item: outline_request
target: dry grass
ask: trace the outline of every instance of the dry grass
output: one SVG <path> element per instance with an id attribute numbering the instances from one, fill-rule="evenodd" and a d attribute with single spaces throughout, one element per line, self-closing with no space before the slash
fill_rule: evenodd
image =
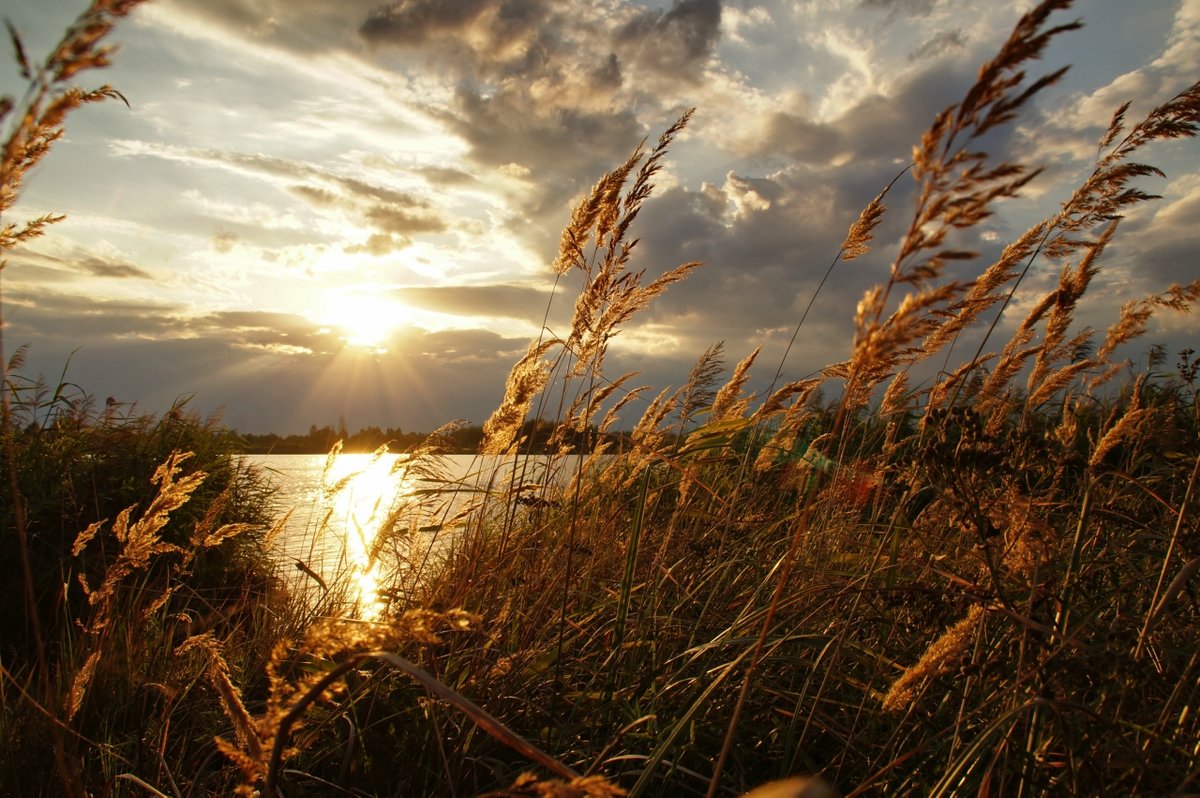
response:
<path id="1" fill-rule="evenodd" d="M 1053 20 L 1070 3 L 1054 0 L 1031 9 L 961 101 L 941 112 L 914 151 L 915 204 L 884 280 L 860 301 L 846 358 L 813 379 L 786 381 L 782 362 L 763 397 L 746 393 L 759 351 L 746 353 L 724 382 L 724 345 L 703 353 L 683 388 L 653 393 L 603 369 L 609 341 L 642 309 L 698 265 L 689 262 L 654 279 L 631 268 L 633 224 L 689 111 L 647 152 L 641 147 L 579 203 L 562 238 L 555 269 L 584 275 L 570 330 L 536 340 L 510 374 L 503 402 L 486 426 L 485 452 L 511 454 L 519 465 L 505 485 L 488 482 L 436 568 L 422 556 L 399 557 L 382 618 L 370 623 L 284 611 L 255 631 L 231 623 L 156 640 L 186 587 L 194 551 L 237 541 L 248 528 L 195 519 L 181 540 L 159 534 L 204 480 L 174 454 L 156 473 L 157 493 L 137 522 L 132 509 L 80 533 L 75 554 L 91 552 L 101 534 L 117 544 L 89 595 L 81 627 L 56 630 L 70 655 L 4 672 L 5 712 L 27 730 L 43 719 L 68 794 L 107 778 L 195 793 L 584 796 L 739 793 L 771 779 L 755 795 L 813 788 L 824 794 L 947 795 L 1188 794 L 1200 789 L 1200 657 L 1195 648 L 1200 409 L 1190 351 L 1173 378 L 1147 370 L 1117 387 L 1119 347 L 1144 334 L 1154 312 L 1189 312 L 1200 298 L 1200 281 L 1128 303 L 1098 346 L 1074 318 L 1119 233 L 1119 216 L 1153 197 L 1133 183 L 1159 173 L 1134 159 L 1152 142 L 1195 136 L 1200 118 L 1200 85 L 1189 87 L 1129 128 L 1120 107 L 1100 140 L 1095 170 L 1061 208 L 1016 237 L 992 264 L 949 243 L 1027 187 L 1039 170 L 1023 163 L 993 163 L 975 148 L 980 135 L 1009 123 L 1063 72 L 1030 78 L 1024 72 L 1054 38 L 1078 26 Z M 87 710 L 118 641 L 168 655 L 124 674 L 129 696 L 151 691 L 167 697 L 154 714 L 158 760 L 97 756 L 96 751 L 138 748 Z M 990 341 L 1033 264 L 1054 263 L 1061 275 L 1003 343 Z M 529 417 L 553 428 L 551 463 L 589 447 L 566 485 L 545 478 L 545 459 L 522 456 Z M 832 268 L 865 253 L 886 208 L 887 188 L 853 222 Z M 911 369 L 942 352 L 947 364 L 934 383 L 912 386 Z M 977 351 L 954 364 L 949 355 L 964 332 L 988 325 Z M 606 435 L 637 402 L 644 412 L 626 436 Z M 435 462 L 436 440 L 403 462 L 415 470 Z M 974 280 L 946 280 L 948 263 L 974 263 Z M 161 582 L 149 578 L 158 560 L 178 563 Z M 34 696 L 36 679 L 53 682 L 42 702 Z M 75 764 L 86 755 L 105 759 L 105 769 Z M 395 517 L 376 540 L 398 539 Z"/>

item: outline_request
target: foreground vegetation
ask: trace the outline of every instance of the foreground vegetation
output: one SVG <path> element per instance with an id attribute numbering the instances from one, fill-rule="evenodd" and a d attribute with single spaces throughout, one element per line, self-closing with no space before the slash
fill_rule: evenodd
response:
<path id="1" fill-rule="evenodd" d="M 953 236 L 983 220 L 996 200 L 1018 194 L 1033 174 L 1020 164 L 992 164 L 968 145 L 1012 117 L 1057 75 L 1027 84 L 1021 71 L 1062 30 L 1047 19 L 1066 2 L 1044 2 L 1028 14 L 962 101 L 937 117 L 915 153 L 916 203 L 887 280 L 859 303 L 849 358 L 812 379 L 776 384 L 761 398 L 744 393 L 753 353 L 725 373 L 721 346 L 704 353 L 684 388 L 653 395 L 603 371 L 607 343 L 620 326 L 697 264 L 687 264 L 645 285 L 628 267 L 631 226 L 673 139 L 688 117 L 598 183 L 567 226 L 556 268 L 585 274 L 570 336 L 534 342 L 510 376 L 503 404 L 483 428 L 482 451 L 523 457 L 522 424 L 555 406 L 558 455 L 609 429 L 634 401 L 646 405 L 624 452 L 608 458 L 602 442 L 569 486 L 538 485 L 539 502 L 528 501 L 532 476 L 489 487 L 462 517 L 435 568 L 400 514 L 379 531 L 372 556 L 391 567 L 385 612 L 373 623 L 346 618 L 333 589 L 315 606 L 302 604 L 265 571 L 267 542 L 258 478 L 234 468 L 221 433 L 180 412 L 160 420 L 117 418 L 57 393 L 38 401 L 7 371 L 3 436 L 10 484 L 2 534 L 21 561 L 9 567 L 3 647 L 3 786 L 12 794 L 123 795 L 580 795 L 735 794 L 777 777 L 812 776 L 786 795 L 1182 795 L 1200 790 L 1200 651 L 1196 648 L 1200 423 L 1194 353 L 1155 353 L 1139 371 L 1113 361 L 1117 348 L 1142 334 L 1153 311 L 1186 312 L 1200 297 L 1200 281 L 1129 303 L 1099 341 L 1071 323 L 1124 209 L 1150 198 L 1129 183 L 1155 171 L 1134 161 L 1151 141 L 1195 135 L 1200 114 L 1200 85 L 1194 85 L 1131 127 L 1118 112 L 1102 140 L 1096 170 L 1059 211 L 1020 236 L 966 285 L 943 279 L 945 263 L 965 259 Z M 1061 265 L 1060 285 L 1038 299 L 1008 342 L 989 344 L 929 385 L 910 387 L 909 372 L 1006 308 L 1028 268 L 1048 260 Z M 886 191 L 855 221 L 832 268 L 863 253 L 885 208 Z M 433 473 L 446 436 L 434 435 L 400 465 Z"/>

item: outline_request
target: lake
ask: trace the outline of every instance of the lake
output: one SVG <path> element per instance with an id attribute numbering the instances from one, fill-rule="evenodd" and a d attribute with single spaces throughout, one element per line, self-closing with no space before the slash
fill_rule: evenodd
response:
<path id="1" fill-rule="evenodd" d="M 483 501 L 491 494 L 521 485 L 534 486 L 568 480 L 578 466 L 578 456 L 551 458 L 540 456 L 513 458 L 453 455 L 415 460 L 403 454 L 356 454 L 335 455 L 245 455 L 242 462 L 262 470 L 277 490 L 275 512 L 290 515 L 274 544 L 274 552 L 293 586 L 316 601 L 337 584 L 349 585 L 352 595 L 347 597 L 356 615 L 367 619 L 377 616 L 386 602 L 380 594 L 380 580 L 401 568 L 415 579 L 437 564 L 463 523 L 457 516 L 473 502 Z"/>

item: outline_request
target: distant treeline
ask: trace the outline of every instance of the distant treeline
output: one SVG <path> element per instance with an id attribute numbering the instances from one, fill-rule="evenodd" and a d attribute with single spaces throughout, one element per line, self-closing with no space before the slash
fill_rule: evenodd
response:
<path id="1" fill-rule="evenodd" d="M 337 427 L 312 425 L 306 434 L 281 435 L 274 433 L 257 434 L 249 433 L 237 433 L 246 454 L 326 454 L 340 440 L 344 452 L 373 452 L 385 443 L 392 452 L 403 452 L 419 446 L 429 438 L 430 433 L 405 431 L 397 427 L 381 428 L 377 426 L 366 426 L 351 434 L 343 423 Z M 468 424 L 449 430 L 444 430 L 441 435 L 443 451 L 456 454 L 472 454 L 477 452 L 484 436 L 482 426 Z M 555 426 L 545 421 L 527 421 L 522 429 L 521 436 L 527 443 L 521 450 L 542 453 L 559 447 L 559 441 L 550 442 Z M 598 439 L 595 427 L 590 427 L 586 432 L 573 434 L 569 445 L 574 451 L 590 452 Z M 618 442 L 624 435 L 618 433 L 604 436 L 608 440 Z"/>

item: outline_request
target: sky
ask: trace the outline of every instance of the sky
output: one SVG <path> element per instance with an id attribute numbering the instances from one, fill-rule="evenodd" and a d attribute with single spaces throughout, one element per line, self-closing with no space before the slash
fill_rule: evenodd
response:
<path id="1" fill-rule="evenodd" d="M 958 99 L 1031 3 L 972 0 L 510 0 L 153 0 L 117 26 L 115 65 L 83 76 L 81 85 L 113 84 L 128 100 L 87 107 L 68 119 L 66 137 L 35 171 L 7 222 L 56 211 L 69 218 L 11 256 L 3 275 L 4 348 L 28 344 L 25 376 L 65 379 L 98 399 L 158 414 L 186 395 L 192 409 L 245 432 L 298 432 L 325 423 L 427 430 L 457 418 L 480 424 L 503 397 L 505 375 L 546 321 L 551 334 L 566 334 L 577 283 L 555 285 L 550 266 L 572 207 L 599 177 L 693 106 L 696 115 L 676 143 L 635 228 L 634 267 L 654 276 L 692 259 L 705 264 L 634 320 L 614 339 L 608 368 L 658 388 L 680 385 L 703 350 L 723 340 L 730 364 L 763 347 L 751 387 L 765 385 L 782 362 L 784 377 L 800 377 L 850 355 L 854 307 L 866 288 L 881 281 L 912 211 L 913 181 L 899 180 L 869 257 L 837 266 L 786 359 L 782 356 L 797 322 L 857 213 L 909 163 L 914 145 L 938 111 Z M 1073 69 L 1016 123 L 986 142 L 995 154 L 1045 169 L 1021 199 L 1006 201 L 968 243 L 982 254 L 952 276 L 968 278 L 1033 221 L 1050 215 L 1093 166 L 1097 141 L 1118 104 L 1130 100 L 1132 120 L 1200 78 L 1200 0 L 1083 0 L 1057 20 L 1083 19 L 1085 29 L 1060 36 L 1034 70 Z M 1168 175 L 1140 184 L 1162 198 L 1127 215 L 1076 318 L 1103 331 L 1124 302 L 1200 276 L 1200 141 L 1158 144 L 1143 155 Z M 31 56 L 43 57 L 84 5 L 80 0 L 0 0 L 0 11 L 21 33 Z M 1036 296 L 1055 285 L 1060 264 L 1037 262 L 1000 326 L 999 343 Z M 1156 320 L 1146 341 L 1200 348 L 1200 320 L 1186 315 Z M 0 92 L 21 94 L 15 66 L 0 67 Z"/>

